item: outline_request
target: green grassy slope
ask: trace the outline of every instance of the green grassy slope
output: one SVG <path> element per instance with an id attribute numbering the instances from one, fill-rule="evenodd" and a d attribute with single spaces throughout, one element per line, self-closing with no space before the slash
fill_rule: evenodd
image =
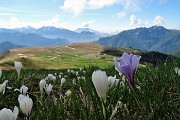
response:
<path id="1" fill-rule="evenodd" d="M 13 49 L 4 53 L 5 54 L 1 55 L 0 66 L 4 69 L 10 69 L 14 67 L 14 62 L 16 61 L 20 61 L 24 64 L 24 68 L 35 69 L 61 69 L 74 68 L 78 68 L 86 66 L 97 66 L 102 68 L 106 68 L 113 65 L 113 60 L 114 56 L 119 58 L 124 52 L 136 54 L 143 56 L 142 60 L 142 64 L 146 64 L 149 63 L 154 64 L 154 61 L 149 61 L 148 58 L 152 58 L 150 59 L 154 60 L 159 57 L 164 61 L 167 56 L 165 56 L 162 54 L 153 54 L 148 52 L 144 52 L 137 50 L 124 48 L 106 47 L 93 43 L 77 43 L 65 46 L 44 47 L 33 47 L 17 49 Z M 161 55 L 163 55 L 162 59 Z M 147 59 L 146 57 L 147 55 L 148 57 Z"/>

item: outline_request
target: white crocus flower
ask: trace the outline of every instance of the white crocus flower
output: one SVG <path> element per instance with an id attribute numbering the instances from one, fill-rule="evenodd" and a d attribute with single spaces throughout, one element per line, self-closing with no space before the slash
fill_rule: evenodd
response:
<path id="1" fill-rule="evenodd" d="M 41 94 L 41 98 L 42 100 L 43 93 L 43 89 L 45 89 L 46 82 L 43 78 L 39 83 L 40 90 Z"/>
<path id="2" fill-rule="evenodd" d="M 63 78 L 61 80 L 61 87 L 63 85 L 66 80 L 67 79 Z"/>
<path id="3" fill-rule="evenodd" d="M 13 112 L 12 111 L 12 110 L 5 108 L 4 107 L 1 111 L 0 109 L 0 120 L 16 120 L 17 118 L 18 112 L 19 114 L 19 110 L 15 105 Z"/>
<path id="4" fill-rule="evenodd" d="M 56 80 L 56 76 L 55 76 L 52 74 L 48 74 L 48 79 L 51 80 L 55 81 Z"/>
<path id="5" fill-rule="evenodd" d="M 71 95 L 72 91 L 71 93 L 71 90 L 68 90 L 65 94 L 67 97 Z"/>
<path id="6" fill-rule="evenodd" d="M 67 72 L 70 73 L 72 71 L 68 69 Z"/>
<path id="7" fill-rule="evenodd" d="M 116 76 L 112 77 L 113 76 L 109 76 L 108 79 L 108 83 L 111 88 L 113 85 L 117 85 L 119 81 L 119 79 L 116 79 Z"/>
<path id="8" fill-rule="evenodd" d="M 174 69 L 176 73 L 180 76 L 180 69 L 177 67 Z"/>
<path id="9" fill-rule="evenodd" d="M 73 74 L 75 74 L 75 71 L 73 70 L 69 71 Z"/>
<path id="10" fill-rule="evenodd" d="M 53 85 L 50 84 L 46 84 L 45 87 L 46 92 L 48 95 L 49 97 L 51 90 L 52 92 Z"/>
<path id="11" fill-rule="evenodd" d="M 2 91 L 4 95 L 5 91 L 6 85 L 8 82 L 8 80 L 6 80 L 2 83 L 4 84 L 0 84 L 0 94 Z"/>
<path id="12" fill-rule="evenodd" d="M 2 75 L 2 70 L 0 68 L 0 79 Z"/>
<path id="13" fill-rule="evenodd" d="M 31 110 L 33 105 L 33 102 L 31 98 L 29 98 L 28 94 L 27 96 L 25 95 L 19 95 L 18 99 L 20 108 L 23 113 L 26 114 L 27 117 L 31 116 L 30 115 Z"/>
<path id="14" fill-rule="evenodd" d="M 13 91 L 17 91 L 16 90 L 20 92 L 21 94 L 25 95 L 27 93 L 28 89 L 29 88 L 24 85 L 22 85 L 20 89 L 16 89 Z"/>
<path id="15" fill-rule="evenodd" d="M 54 82 L 56 80 L 56 76 L 53 76 L 52 79 Z"/>
<path id="16" fill-rule="evenodd" d="M 23 67 L 21 62 L 15 62 L 15 64 L 14 65 L 16 70 L 18 74 L 18 78 L 20 75 L 20 71 L 22 67 Z"/>
<path id="17" fill-rule="evenodd" d="M 106 101 L 106 96 L 108 88 L 108 78 L 106 74 L 106 72 L 99 70 L 98 71 L 94 71 L 92 75 L 92 81 L 95 87 L 97 93 L 100 98 L 101 96 L 103 100 Z"/>
<path id="18" fill-rule="evenodd" d="M 61 78 L 61 75 L 59 75 L 59 78 Z"/>
<path id="19" fill-rule="evenodd" d="M 79 74 L 78 70 L 77 72 L 76 70 L 76 76 L 80 75 Z"/>

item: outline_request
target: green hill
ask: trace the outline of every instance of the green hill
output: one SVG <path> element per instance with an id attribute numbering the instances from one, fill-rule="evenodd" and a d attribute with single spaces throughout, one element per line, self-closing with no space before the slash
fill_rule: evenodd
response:
<path id="1" fill-rule="evenodd" d="M 125 52 L 130 53 L 137 54 L 142 56 L 141 61 L 141 65 L 146 65 L 153 64 L 155 65 L 158 61 L 165 62 L 166 62 L 167 59 L 172 58 L 167 55 L 161 53 L 153 52 L 145 52 L 138 50 L 126 48 L 124 48 L 106 47 L 98 44 L 92 43 L 74 43 L 76 44 L 72 44 L 64 46 L 44 47 L 28 47 L 24 48 L 14 49 L 7 51 L 1 55 L 0 60 L 0 66 L 5 69 L 10 69 L 14 67 L 14 62 L 17 61 L 21 61 L 23 64 L 25 68 L 34 69 L 66 69 L 77 68 L 81 68 L 85 66 L 96 66 L 104 68 L 106 68 L 113 65 L 113 60 L 114 56 L 119 58 Z"/>

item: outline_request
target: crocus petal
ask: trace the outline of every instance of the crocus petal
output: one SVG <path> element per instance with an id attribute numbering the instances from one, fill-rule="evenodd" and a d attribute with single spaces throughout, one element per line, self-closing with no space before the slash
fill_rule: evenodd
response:
<path id="1" fill-rule="evenodd" d="M 13 120 L 13 114 L 11 110 L 6 108 L 3 108 L 0 112 L 0 120 Z"/>
<path id="2" fill-rule="evenodd" d="M 13 116 L 14 120 L 16 120 L 19 113 L 19 109 L 15 106 L 13 112 Z"/>
<path id="3" fill-rule="evenodd" d="M 19 102 L 25 98 L 25 95 L 20 94 L 18 97 L 18 100 Z"/>
<path id="4" fill-rule="evenodd" d="M 124 53 L 120 59 L 120 65 L 132 64 L 130 62 L 130 55 L 126 53 Z"/>
<path id="5" fill-rule="evenodd" d="M 120 67 L 121 69 L 122 74 L 124 74 L 128 80 L 128 81 L 133 88 L 134 86 L 134 74 L 132 74 L 131 67 L 130 65 L 123 65 Z"/>
<path id="6" fill-rule="evenodd" d="M 139 56 L 134 55 L 132 58 L 132 72 L 134 75 L 138 67 L 139 61 L 141 57 Z"/>
<path id="7" fill-rule="evenodd" d="M 115 57 L 114 59 L 114 63 L 115 67 L 118 72 L 122 72 L 120 70 L 120 66 Z"/>
<path id="8" fill-rule="evenodd" d="M 25 95 L 27 93 L 28 89 L 29 88 L 24 85 L 22 85 L 19 91 L 20 91 L 21 94 Z"/>

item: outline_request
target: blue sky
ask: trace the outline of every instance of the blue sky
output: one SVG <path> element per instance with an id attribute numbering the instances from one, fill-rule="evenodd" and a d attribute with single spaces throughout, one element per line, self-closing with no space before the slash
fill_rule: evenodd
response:
<path id="1" fill-rule="evenodd" d="M 50 26 L 61 27 L 73 30 L 80 27 L 87 27 L 103 32 L 113 33 L 123 30 L 131 29 L 139 27 L 149 27 L 155 25 L 161 25 L 167 28 L 172 29 L 180 29 L 180 0 L 0 0 L 0 28 L 14 28 L 27 26 L 27 25 L 38 28 L 44 26 Z"/>

